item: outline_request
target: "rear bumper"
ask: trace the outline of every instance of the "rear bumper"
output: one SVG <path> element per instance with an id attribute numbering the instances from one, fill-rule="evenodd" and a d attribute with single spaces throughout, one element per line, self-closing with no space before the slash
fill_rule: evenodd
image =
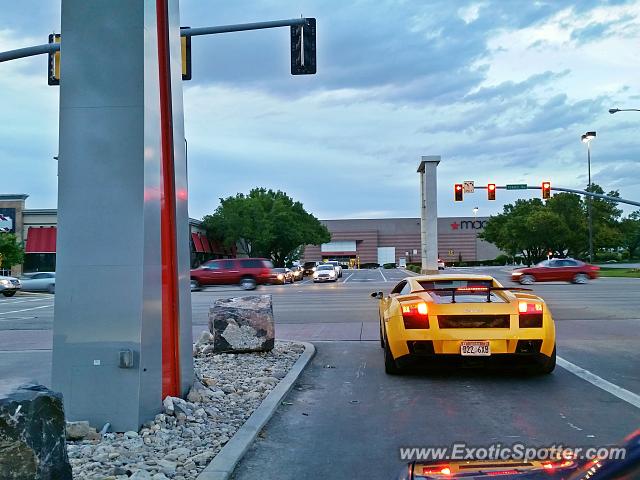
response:
<path id="1" fill-rule="evenodd" d="M 456 368 L 477 368 L 497 367 L 507 369 L 515 369 L 542 364 L 550 358 L 542 353 L 515 353 L 513 354 L 495 354 L 485 357 L 475 357 L 463 356 L 459 354 L 409 354 L 394 359 L 399 368 L 423 367 Z"/>

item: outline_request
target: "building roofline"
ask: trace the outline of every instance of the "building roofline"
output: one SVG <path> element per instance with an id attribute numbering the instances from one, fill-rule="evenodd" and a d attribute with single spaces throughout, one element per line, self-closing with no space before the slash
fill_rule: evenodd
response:
<path id="1" fill-rule="evenodd" d="M 57 209 L 24 209 L 23 212 L 24 215 L 57 215 Z"/>
<path id="2" fill-rule="evenodd" d="M 0 200 L 26 200 L 29 196 L 28 194 L 0 194 Z"/>

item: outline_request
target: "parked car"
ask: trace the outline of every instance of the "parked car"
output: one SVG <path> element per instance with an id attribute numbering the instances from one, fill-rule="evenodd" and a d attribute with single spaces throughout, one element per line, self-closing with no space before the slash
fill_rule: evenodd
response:
<path id="1" fill-rule="evenodd" d="M 294 282 L 293 275 L 292 271 L 287 268 L 273 268 L 272 271 L 272 278 L 271 283 L 276 284 L 281 284 L 292 283 Z"/>
<path id="2" fill-rule="evenodd" d="M 26 274 L 21 278 L 22 288 L 23 291 L 38 292 L 44 292 L 55 293 L 55 272 L 36 272 L 38 273 Z"/>
<path id="3" fill-rule="evenodd" d="M 17 291 L 21 289 L 21 282 L 17 278 L 8 276 L 0 276 L 0 292 L 6 297 L 10 297 L 14 295 Z"/>
<path id="4" fill-rule="evenodd" d="M 511 277 L 512 281 L 525 285 L 529 285 L 535 282 L 554 281 L 565 281 L 580 284 L 585 284 L 588 280 L 597 278 L 600 267 L 585 263 L 571 258 L 557 259 L 552 259 L 543 261 L 533 267 L 516 269 L 512 273 Z"/>
<path id="5" fill-rule="evenodd" d="M 324 262 L 324 264 L 328 264 L 333 265 L 338 275 L 338 278 L 341 278 L 343 274 L 342 270 L 343 270 L 341 265 L 340 262 L 336 261 L 326 261 L 328 262 Z"/>
<path id="6" fill-rule="evenodd" d="M 338 278 L 338 274 L 336 270 L 333 265 L 327 264 L 320 264 L 318 266 L 313 274 L 313 279 L 314 283 L 327 281 L 336 282 Z"/>
<path id="7" fill-rule="evenodd" d="M 442 259 L 438 258 L 437 262 L 438 268 L 438 270 L 444 270 L 445 268 L 445 263 Z"/>
<path id="8" fill-rule="evenodd" d="M 304 268 L 301 266 L 293 266 L 291 269 L 293 280 L 296 281 L 303 280 L 304 274 Z"/>
<path id="9" fill-rule="evenodd" d="M 304 275 L 311 275 L 314 273 L 319 262 L 313 261 L 308 261 L 303 264 L 303 267 Z"/>
<path id="10" fill-rule="evenodd" d="M 239 285 L 246 290 L 254 290 L 256 286 L 270 283 L 271 279 L 271 270 L 273 266 L 269 260 L 260 258 L 241 258 L 237 259 L 229 259 L 211 260 L 204 263 L 198 268 L 191 270 L 191 290 L 198 290 L 205 286 L 214 285 L 231 285 L 235 284 Z"/>

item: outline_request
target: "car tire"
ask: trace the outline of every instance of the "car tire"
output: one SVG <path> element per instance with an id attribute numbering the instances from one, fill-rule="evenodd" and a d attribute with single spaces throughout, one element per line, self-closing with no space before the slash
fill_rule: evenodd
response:
<path id="1" fill-rule="evenodd" d="M 255 279 L 251 277 L 243 277 L 240 282 L 240 287 L 244 290 L 252 290 L 256 289 L 257 284 Z"/>
<path id="2" fill-rule="evenodd" d="M 522 275 L 522 276 L 519 281 L 520 284 L 525 285 L 530 285 L 534 283 L 535 283 L 535 277 L 534 277 L 531 275 Z"/>
<path id="3" fill-rule="evenodd" d="M 389 347 L 388 342 L 384 342 L 384 361 L 385 373 L 389 375 L 398 375 L 402 373 L 402 371 L 397 365 L 393 357 Z"/>
<path id="4" fill-rule="evenodd" d="M 579 273 L 575 275 L 573 279 L 573 283 L 578 284 L 584 284 L 588 282 L 589 278 L 587 274 L 581 273 Z"/>
<path id="5" fill-rule="evenodd" d="M 554 348 L 550 357 L 546 358 L 536 365 L 533 370 L 533 374 L 543 375 L 551 374 L 554 370 L 556 365 L 556 348 L 554 344 Z"/>
<path id="6" fill-rule="evenodd" d="M 16 293 L 16 291 L 4 291 L 2 292 L 5 297 L 11 297 L 15 295 Z"/>
<path id="7" fill-rule="evenodd" d="M 48 293 L 53 294 L 55 293 L 55 284 L 52 284 L 48 286 L 47 291 Z"/>
<path id="8" fill-rule="evenodd" d="M 197 280 L 193 279 L 191 279 L 190 282 L 190 287 L 191 291 L 199 291 L 202 289 L 201 285 Z"/>

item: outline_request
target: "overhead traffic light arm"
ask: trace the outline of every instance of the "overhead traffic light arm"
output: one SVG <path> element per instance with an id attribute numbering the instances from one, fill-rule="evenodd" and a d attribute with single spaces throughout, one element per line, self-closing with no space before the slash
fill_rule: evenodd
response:
<path id="1" fill-rule="evenodd" d="M 555 191 L 571 193 L 598 198 L 614 202 L 619 203 L 627 204 L 640 207 L 640 202 L 606 195 L 602 194 L 599 194 L 582 190 L 566 188 L 562 187 L 555 187 L 551 186 L 549 190 Z M 526 189 L 535 190 L 540 190 L 543 188 L 540 186 L 527 186 Z M 483 186 L 477 185 L 474 189 L 487 189 L 487 186 Z M 507 190 L 507 186 L 496 186 L 495 189 L 502 189 Z"/>

